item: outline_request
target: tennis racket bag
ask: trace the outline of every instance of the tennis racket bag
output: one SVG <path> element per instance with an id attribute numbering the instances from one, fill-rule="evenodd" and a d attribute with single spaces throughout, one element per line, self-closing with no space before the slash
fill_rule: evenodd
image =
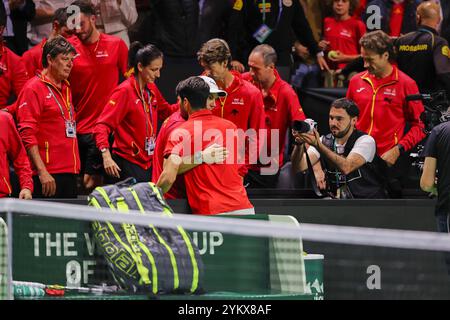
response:
<path id="1" fill-rule="evenodd" d="M 202 290 L 203 264 L 198 249 L 195 245 L 186 231 L 180 227 L 176 229 L 160 228 L 151 225 L 144 227 L 126 223 L 116 224 L 106 222 L 94 221 L 92 225 L 95 240 L 101 254 L 105 257 L 108 268 L 117 284 L 122 288 L 130 292 L 159 294 L 166 293 L 197 293 Z M 117 184 L 96 188 L 88 197 L 89 204 L 98 208 L 104 207 L 111 208 L 114 213 L 125 215 L 129 210 L 137 210 L 144 214 L 152 214 L 145 211 L 161 212 L 166 215 L 171 216 L 173 211 L 164 199 L 160 190 L 152 183 L 140 183 L 134 184 L 134 179 L 128 179 Z"/>

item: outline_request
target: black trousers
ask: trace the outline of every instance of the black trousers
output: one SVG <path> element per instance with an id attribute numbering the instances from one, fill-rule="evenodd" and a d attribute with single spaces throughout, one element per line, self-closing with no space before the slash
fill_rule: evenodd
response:
<path id="1" fill-rule="evenodd" d="M 114 153 L 112 155 L 113 159 L 120 168 L 121 169 L 120 174 L 120 178 L 116 178 L 105 174 L 105 184 L 113 184 L 131 177 L 135 178 L 137 182 L 151 182 L 152 167 L 146 170 L 135 164 L 130 162 Z"/>
<path id="2" fill-rule="evenodd" d="M 386 186 L 389 198 L 398 199 L 402 198 L 403 194 L 402 189 L 404 188 L 405 180 L 408 176 L 408 173 L 411 167 L 411 159 L 408 152 L 400 156 L 394 166 L 387 168 L 387 186 Z"/>
<path id="3" fill-rule="evenodd" d="M 77 136 L 81 167 L 80 174 L 99 175 L 104 175 L 103 163 L 101 154 L 96 145 L 92 134 L 78 134 Z"/>
<path id="4" fill-rule="evenodd" d="M 77 198 L 77 174 L 70 174 L 62 173 L 60 174 L 51 174 L 55 180 L 56 184 L 56 191 L 55 195 L 49 198 Z M 44 198 L 42 191 L 42 186 L 38 176 L 33 176 L 34 187 L 33 198 Z"/>

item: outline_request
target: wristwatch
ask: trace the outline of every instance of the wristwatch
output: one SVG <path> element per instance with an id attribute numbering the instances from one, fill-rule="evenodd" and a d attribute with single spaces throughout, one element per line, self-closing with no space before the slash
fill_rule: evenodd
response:
<path id="1" fill-rule="evenodd" d="M 105 148 L 101 148 L 100 151 L 102 153 L 104 153 L 109 149 Z"/>

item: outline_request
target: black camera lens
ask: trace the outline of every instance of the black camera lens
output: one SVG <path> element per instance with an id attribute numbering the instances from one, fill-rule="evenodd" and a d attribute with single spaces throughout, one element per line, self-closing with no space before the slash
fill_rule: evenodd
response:
<path id="1" fill-rule="evenodd" d="M 306 133 L 310 131 L 310 127 L 309 123 L 308 123 L 304 121 L 298 120 L 294 120 L 292 126 L 293 130 L 294 130 L 300 133 Z"/>

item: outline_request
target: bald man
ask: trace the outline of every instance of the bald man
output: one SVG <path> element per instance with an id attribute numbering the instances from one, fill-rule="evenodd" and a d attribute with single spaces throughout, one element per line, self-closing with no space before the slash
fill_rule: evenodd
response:
<path id="1" fill-rule="evenodd" d="M 439 36 L 438 31 L 438 27 L 441 21 L 441 9 L 439 5 L 433 1 L 427 1 L 422 3 L 417 7 L 416 14 L 416 18 L 418 26 L 418 30 L 407 34 L 399 38 L 396 42 L 398 66 L 401 70 L 415 80 L 421 93 L 430 93 L 439 90 L 445 89 L 449 98 L 450 96 L 450 52 L 447 40 Z"/>

